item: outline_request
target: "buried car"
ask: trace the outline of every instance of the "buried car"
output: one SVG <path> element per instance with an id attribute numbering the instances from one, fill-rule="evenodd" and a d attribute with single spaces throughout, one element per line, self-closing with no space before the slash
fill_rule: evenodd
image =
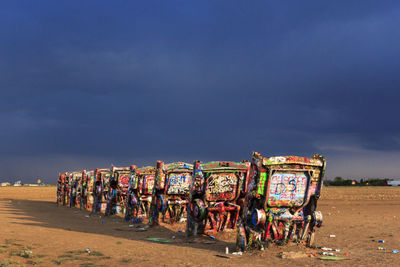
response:
<path id="1" fill-rule="evenodd" d="M 58 179 L 57 182 L 57 204 L 60 205 L 65 205 L 65 193 L 64 191 L 65 187 L 66 173 L 61 173 L 63 174 L 60 174 Z"/>
<path id="2" fill-rule="evenodd" d="M 140 209 L 139 188 L 138 176 L 136 174 L 137 166 L 135 165 L 131 165 L 130 170 L 129 186 L 128 186 L 126 203 L 125 212 L 125 220 L 128 221 L 134 218 L 136 218 L 139 214 Z"/>
<path id="3" fill-rule="evenodd" d="M 93 188 L 93 202 L 92 211 L 93 213 L 101 211 L 101 212 L 105 212 L 106 208 L 106 203 L 108 196 L 108 192 L 110 188 L 110 184 L 111 170 L 109 169 L 95 169 L 94 174 L 95 182 Z"/>
<path id="4" fill-rule="evenodd" d="M 74 172 L 73 176 L 75 181 L 74 185 L 73 185 L 75 189 L 75 203 L 74 207 L 78 207 L 81 208 L 82 200 L 82 171 L 78 172 Z"/>
<path id="5" fill-rule="evenodd" d="M 93 195 L 93 191 L 95 180 L 95 178 L 94 171 L 89 171 L 83 170 L 82 173 L 82 192 L 81 203 L 81 207 L 91 212 L 94 201 Z"/>
<path id="6" fill-rule="evenodd" d="M 71 191 L 70 182 L 70 177 L 71 172 L 65 172 L 65 178 L 62 189 L 63 205 L 68 206 L 70 205 L 70 189 Z"/>
<path id="7" fill-rule="evenodd" d="M 154 185 L 155 177 L 155 167 L 151 166 L 146 166 L 148 167 L 143 167 L 135 169 L 134 175 L 132 178 L 135 180 L 131 183 L 136 187 L 135 193 L 136 192 L 135 196 L 136 200 L 136 215 L 144 215 L 145 217 L 149 217 L 152 197 Z"/>
<path id="8" fill-rule="evenodd" d="M 178 222 L 183 218 L 188 202 L 190 185 L 192 180 L 193 165 L 191 164 L 180 162 L 165 164 L 161 161 L 157 161 L 156 174 L 152 203 L 152 213 L 151 224 L 155 225 L 159 223 L 159 216 L 161 213 L 163 222 L 167 222 L 171 223 Z"/>
<path id="9" fill-rule="evenodd" d="M 79 187 L 79 182 L 82 177 L 82 172 L 72 171 L 74 172 L 67 172 L 66 175 L 66 181 L 67 189 L 65 190 L 67 193 L 67 206 L 72 207 L 76 207 L 77 205 L 77 200 L 80 196 L 78 191 Z"/>
<path id="10" fill-rule="evenodd" d="M 124 212 L 125 208 L 125 202 L 129 185 L 130 175 L 130 167 L 118 167 L 112 166 L 111 172 L 110 189 L 108 192 L 107 202 L 106 215 L 112 215 L 118 213 Z"/>
<path id="11" fill-rule="evenodd" d="M 187 230 L 187 236 L 201 234 L 205 232 L 213 232 L 236 229 L 237 220 L 241 211 L 244 201 L 244 196 L 247 188 L 247 184 L 250 168 L 250 163 L 245 161 L 241 162 L 230 162 L 218 161 L 203 163 L 196 161 L 194 165 L 193 177 L 190 189 L 190 197 L 188 207 Z"/>
<path id="12" fill-rule="evenodd" d="M 322 212 L 316 211 L 317 201 L 320 195 L 326 162 L 323 156 L 316 155 L 312 158 L 294 156 L 276 157 L 264 157 L 255 151 L 252 156 L 251 171 L 243 212 L 238 224 L 237 240 L 236 245 L 238 250 L 244 251 L 250 247 L 262 248 L 272 243 L 283 245 L 288 242 L 305 242 L 311 247 L 314 242 L 315 228 L 322 225 Z"/>

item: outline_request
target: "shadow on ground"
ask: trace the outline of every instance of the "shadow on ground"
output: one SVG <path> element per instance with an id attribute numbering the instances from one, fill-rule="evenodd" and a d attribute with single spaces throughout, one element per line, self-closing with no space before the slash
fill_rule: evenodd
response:
<path id="1" fill-rule="evenodd" d="M 103 214 L 96 214 L 92 215 L 87 211 L 58 205 L 54 203 L 46 201 L 6 199 L 0 199 L 3 204 L 3 208 L 7 210 L 7 213 L 15 216 L 8 218 L 14 221 L 11 223 L 35 227 L 43 227 L 84 233 L 95 234 L 145 242 L 152 242 L 145 239 L 149 238 L 159 238 L 169 241 L 161 244 L 210 250 L 219 253 L 223 253 L 228 246 L 230 251 L 234 251 L 236 245 L 232 242 L 224 241 L 233 237 L 235 233 L 223 233 L 217 235 L 217 239 L 214 240 L 206 236 L 201 236 L 194 238 L 187 238 L 185 232 L 186 224 L 164 225 L 149 228 L 145 231 L 140 231 L 140 227 L 147 227 L 146 224 L 136 224 L 132 227 L 129 227 L 129 223 L 124 221 L 123 217 L 115 216 L 107 217 Z M 218 239 L 218 236 L 222 237 L 223 241 Z"/>

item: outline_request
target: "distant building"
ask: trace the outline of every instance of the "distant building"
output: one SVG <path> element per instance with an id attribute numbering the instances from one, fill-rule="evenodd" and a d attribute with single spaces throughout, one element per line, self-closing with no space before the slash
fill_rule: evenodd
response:
<path id="1" fill-rule="evenodd" d="M 390 186 L 400 186 L 400 180 L 390 180 L 392 181 L 387 181 L 387 185 Z"/>
<path id="2" fill-rule="evenodd" d="M 19 180 L 20 181 L 16 181 L 13 185 L 14 186 L 22 186 L 22 182 Z"/>
<path id="3" fill-rule="evenodd" d="M 8 182 L 4 182 L 0 184 L 0 186 L 5 187 L 6 186 L 10 186 L 12 185 Z"/>

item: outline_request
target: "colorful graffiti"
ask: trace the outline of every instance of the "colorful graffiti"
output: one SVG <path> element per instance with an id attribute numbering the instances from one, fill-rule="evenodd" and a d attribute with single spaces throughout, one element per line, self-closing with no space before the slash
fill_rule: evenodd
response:
<path id="1" fill-rule="evenodd" d="M 158 225 L 160 217 L 164 223 L 171 223 L 171 224 L 184 221 L 186 214 L 188 200 L 189 190 L 192 180 L 192 176 L 191 172 L 193 168 L 193 165 L 182 162 L 177 162 L 166 164 L 162 161 L 157 161 L 156 170 L 156 179 L 154 188 L 151 208 L 152 212 L 151 225 Z"/>
<path id="2" fill-rule="evenodd" d="M 167 194 L 185 194 L 189 192 L 189 188 L 191 183 L 192 175 L 189 173 L 170 173 L 168 179 L 168 183 Z"/>
<path id="3" fill-rule="evenodd" d="M 155 176 L 154 174 L 146 174 L 143 179 L 142 194 L 152 194 L 154 186 Z"/>
<path id="4" fill-rule="evenodd" d="M 196 178 L 191 185 L 190 194 L 190 201 L 188 210 L 187 235 L 195 235 L 207 232 L 213 232 L 224 231 L 228 229 L 235 229 L 238 218 L 244 202 L 244 197 L 250 174 L 250 162 L 228 162 L 216 161 L 207 163 L 195 162 L 194 168 L 193 172 Z"/>
<path id="5" fill-rule="evenodd" d="M 129 183 L 130 175 L 128 174 L 121 174 L 118 179 L 119 181 L 120 186 L 124 188 L 127 187 L 125 188 L 129 187 Z"/>
<path id="6" fill-rule="evenodd" d="M 209 176 L 208 181 L 208 189 L 211 194 L 218 194 L 222 193 L 233 192 L 232 191 L 237 183 L 238 179 L 236 175 L 234 174 L 213 174 Z"/>
<path id="7" fill-rule="evenodd" d="M 324 157 L 315 154 L 312 158 L 307 158 L 295 156 L 275 157 L 264 157 L 255 151 L 252 156 L 252 169 L 251 181 L 247 191 L 244 205 L 245 209 L 238 223 L 237 248 L 243 251 L 253 247 L 262 249 L 267 242 L 282 245 L 292 241 L 298 243 L 302 242 L 310 246 L 314 246 L 315 228 L 320 227 L 322 223 L 322 213 L 316 210 L 326 162 Z"/>
<path id="8" fill-rule="evenodd" d="M 237 193 L 237 186 L 239 178 L 233 173 L 224 173 L 220 174 L 213 174 L 208 177 L 207 182 L 207 189 L 206 189 L 209 194 L 207 198 L 209 201 L 228 200 L 232 200 L 236 197 Z"/>
<path id="9" fill-rule="evenodd" d="M 306 192 L 307 186 L 308 178 L 304 172 L 289 173 L 285 172 L 276 172 L 270 177 L 268 196 L 268 203 L 275 205 L 282 204 L 287 202 L 291 202 L 296 203 L 296 206 L 299 206 L 303 204 Z"/>
<path id="10" fill-rule="evenodd" d="M 57 203 L 74 207 L 85 207 L 93 212 L 103 212 L 107 215 L 113 215 L 120 212 L 125 214 L 125 219 L 134 223 L 148 218 L 150 225 L 157 225 L 160 217 L 165 222 L 171 223 L 187 221 L 186 232 L 188 236 L 206 233 L 237 229 L 237 239 L 238 249 L 245 250 L 251 247 L 262 247 L 269 242 L 281 244 L 291 241 L 299 243 L 304 240 L 309 245 L 313 244 L 315 228 L 322 224 L 322 213 L 315 210 L 321 189 L 325 168 L 325 158 L 319 155 L 309 158 L 293 156 L 265 157 L 254 151 L 251 163 L 246 161 L 238 162 L 216 161 L 204 163 L 197 161 L 193 165 L 181 162 L 165 164 L 158 160 L 156 167 L 150 166 L 139 168 L 133 165 L 129 168 L 112 166 L 112 170 L 108 169 L 97 169 L 93 171 L 71 172 L 60 174 L 57 183 Z"/>

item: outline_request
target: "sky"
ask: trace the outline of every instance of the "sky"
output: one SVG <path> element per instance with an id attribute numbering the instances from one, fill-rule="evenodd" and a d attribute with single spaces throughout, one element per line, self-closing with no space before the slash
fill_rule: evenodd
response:
<path id="1" fill-rule="evenodd" d="M 387 178 L 400 178 L 400 129 L 398 105 L 400 97 L 400 1 L 218 1 L 44 1 L 8 1 L 1 4 L 0 17 L 0 182 L 20 180 L 27 183 L 39 178 L 46 183 L 56 183 L 59 172 L 133 165 L 154 165 L 157 160 L 172 161 L 250 160 L 253 150 L 265 156 L 294 155 L 309 157 L 317 153 L 327 157 L 327 180 L 339 176 L 346 178 L 382 177 Z"/>

